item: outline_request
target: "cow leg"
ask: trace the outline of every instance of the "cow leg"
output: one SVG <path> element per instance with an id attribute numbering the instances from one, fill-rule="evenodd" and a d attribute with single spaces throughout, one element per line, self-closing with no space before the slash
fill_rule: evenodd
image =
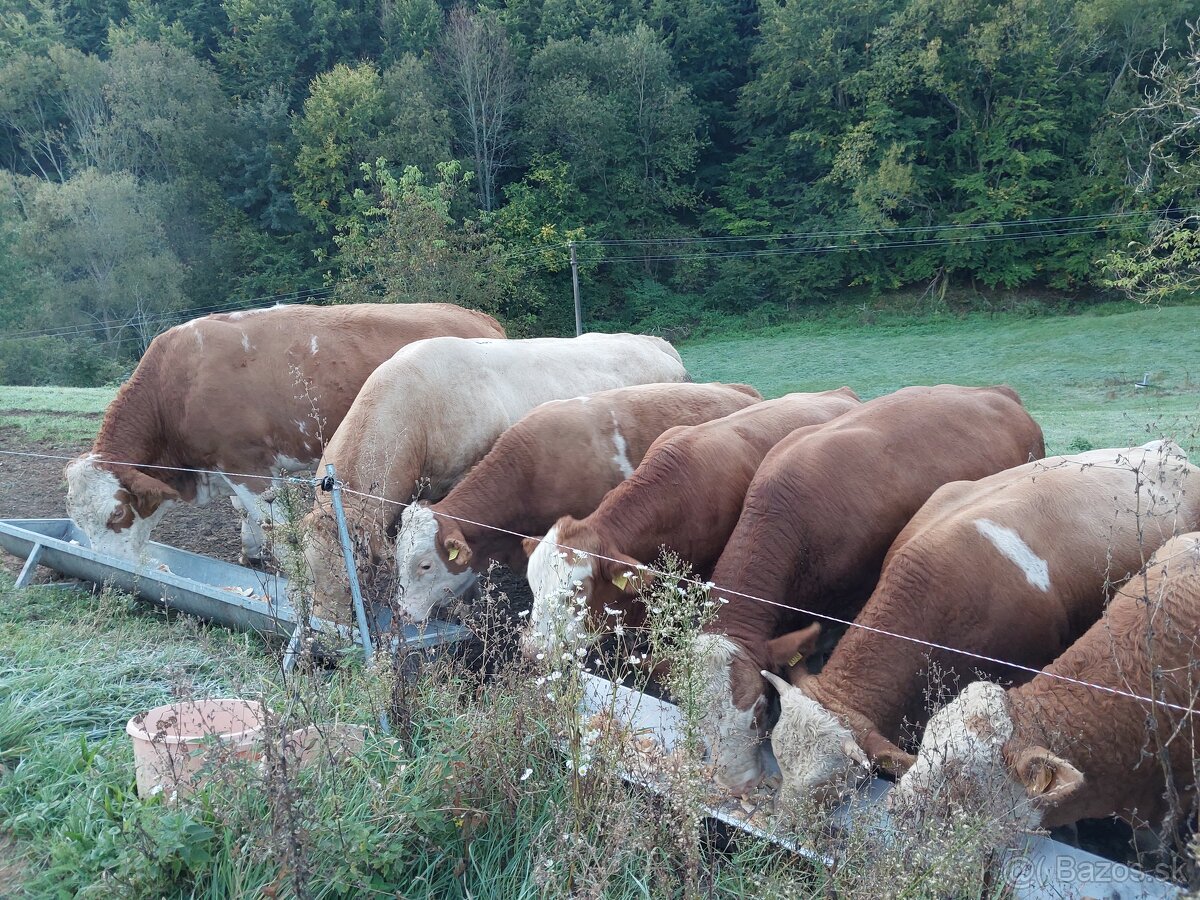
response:
<path id="1" fill-rule="evenodd" d="M 252 496 L 248 504 L 240 496 L 236 494 L 229 499 L 241 518 L 241 542 L 242 548 L 239 562 L 243 565 L 254 567 L 261 567 L 266 546 L 266 536 L 263 526 L 263 517 L 256 501 Z"/>

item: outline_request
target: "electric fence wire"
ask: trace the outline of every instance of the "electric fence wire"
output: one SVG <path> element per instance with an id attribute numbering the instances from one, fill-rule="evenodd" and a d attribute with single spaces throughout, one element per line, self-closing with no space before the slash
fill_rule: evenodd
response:
<path id="1" fill-rule="evenodd" d="M 813 610 L 787 604 L 661 570 L 648 565 L 640 565 L 638 571 L 693 586 L 706 591 L 771 606 L 836 624 L 868 631 L 886 637 L 1008 668 L 1035 676 L 1039 675 L 1191 716 L 1200 714 L 1195 705 L 1185 706 L 1109 686 L 1086 681 L 936 642 L 894 632 Z M 313 487 L 332 487 L 324 477 L 293 477 L 227 472 L 186 467 L 153 465 L 105 459 L 100 461 L 107 465 L 221 476 L 227 478 L 252 479 L 298 484 Z M 498 526 L 437 511 L 425 506 L 437 516 L 525 540 L 530 539 L 549 544 L 561 553 L 571 553 L 583 558 L 590 557 L 619 564 L 623 561 L 592 551 L 583 551 L 565 544 L 546 541 L 543 536 L 525 534 Z M 339 479 L 334 483 L 343 493 L 404 509 L 416 504 L 353 489 Z M 29 451 L 0 450 L 1 456 L 73 461 L 73 457 Z"/>

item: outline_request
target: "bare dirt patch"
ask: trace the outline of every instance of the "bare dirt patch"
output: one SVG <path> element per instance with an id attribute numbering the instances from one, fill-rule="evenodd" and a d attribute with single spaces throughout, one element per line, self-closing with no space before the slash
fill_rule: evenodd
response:
<path id="1" fill-rule="evenodd" d="M 61 518 L 67 515 L 65 506 L 66 486 L 63 471 L 64 459 L 0 456 L 0 519 L 29 518 Z M 240 522 L 228 501 L 221 500 L 204 507 L 181 504 L 168 511 L 153 536 L 154 540 L 199 553 L 236 563 L 240 552 Z M 56 444 L 32 442 L 17 428 L 0 428 L 0 449 L 71 458 L 87 451 L 89 446 L 63 446 Z M 19 572 L 21 561 L 0 551 L 0 563 L 11 572 Z"/>

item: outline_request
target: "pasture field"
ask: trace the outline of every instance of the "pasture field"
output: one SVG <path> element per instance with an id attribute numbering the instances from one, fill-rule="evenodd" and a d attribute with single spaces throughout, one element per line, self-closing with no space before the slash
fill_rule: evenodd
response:
<path id="1" fill-rule="evenodd" d="M 1046 433 L 1048 453 L 1066 452 L 1084 444 L 1095 447 L 1145 442 L 1150 435 L 1171 434 L 1191 450 L 1200 446 L 1200 358 L 1195 351 L 1200 334 L 1200 307 L 1133 308 L 1125 312 L 1028 318 L 970 316 L 916 319 L 900 324 L 860 326 L 816 322 L 680 344 L 680 353 L 696 381 L 750 382 L 769 398 L 793 391 L 821 390 L 848 384 L 866 399 L 912 384 L 956 383 L 981 385 L 1005 383 L 1015 388 Z M 0 387 L 0 429 L 15 428 L 14 437 L 64 445 L 85 444 L 94 434 L 103 410 L 116 391 L 109 388 Z M 1151 387 L 1135 386 L 1148 371 Z"/>
<path id="2" fill-rule="evenodd" d="M 777 853 L 770 845 L 745 838 L 717 852 L 719 841 L 688 842 L 695 825 L 688 803 L 660 804 L 621 786 L 613 766 L 595 758 L 586 777 L 565 766 L 561 750 L 568 698 L 527 672 L 506 665 L 490 680 L 456 659 L 434 660 L 410 684 L 364 668 L 352 655 L 335 671 L 283 680 L 278 650 L 255 639 L 152 610 L 118 595 L 14 588 L 0 568 L 0 897 L 397 897 L 412 898 L 657 897 L 1000 896 L 971 861 L 969 828 L 935 866 L 874 854 L 842 835 L 836 849 L 849 862 L 831 873 Z M 972 318 L 852 329 L 814 325 L 684 344 L 680 350 L 696 380 L 745 381 L 769 395 L 851 384 L 865 399 L 914 382 L 1007 383 L 1019 391 L 1046 432 L 1049 452 L 1138 441 L 1165 431 L 1196 451 L 1200 400 L 1200 309 L 1192 307 L 1026 320 Z M 290 722 L 373 722 L 373 710 L 389 707 L 401 742 L 376 741 L 349 763 L 300 773 L 230 769 L 206 792 L 176 806 L 136 797 L 126 722 L 131 715 L 176 697 L 258 696 Z M 0 447 L 80 450 L 92 437 L 113 389 L 0 388 Z M 1152 388 L 1133 386 L 1149 370 Z"/>
<path id="3" fill-rule="evenodd" d="M 98 429 L 103 412 L 115 394 L 116 388 L 21 387 L 13 386 L 0 386 L 0 431 L 13 428 L 16 437 L 37 443 L 59 446 L 72 446 L 90 443 Z M 7 443 L 15 445 L 18 441 L 10 439 Z M 16 445 L 7 449 L 19 449 Z"/>
<path id="4" fill-rule="evenodd" d="M 1082 446 L 1123 446 L 1168 433 L 1192 450 L 1197 449 L 1200 430 L 1200 307 L 1138 308 L 1115 314 L 992 320 L 980 316 L 861 328 L 811 326 L 682 345 L 681 353 L 695 380 L 746 381 L 768 396 L 848 385 L 866 399 L 912 384 L 957 383 L 971 385 L 1006 383 L 1017 391 L 1046 434 L 1047 453 L 1064 453 Z M 1135 386 L 1149 371 L 1151 388 Z"/>

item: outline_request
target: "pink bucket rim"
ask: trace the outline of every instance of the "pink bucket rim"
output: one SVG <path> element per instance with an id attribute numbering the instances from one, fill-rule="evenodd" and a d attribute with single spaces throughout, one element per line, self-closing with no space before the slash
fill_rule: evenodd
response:
<path id="1" fill-rule="evenodd" d="M 238 741 L 262 729 L 260 725 L 247 728 L 242 731 L 216 734 L 181 735 L 150 733 L 143 724 L 155 714 L 188 706 L 197 706 L 203 704 L 214 704 L 231 703 L 243 705 L 258 713 L 261 723 L 265 718 L 266 709 L 260 701 L 237 698 L 214 698 L 200 701 L 181 701 L 152 708 L 131 718 L 127 723 L 126 732 L 132 738 L 153 743 L 173 745 L 216 737 L 231 741 Z"/>

